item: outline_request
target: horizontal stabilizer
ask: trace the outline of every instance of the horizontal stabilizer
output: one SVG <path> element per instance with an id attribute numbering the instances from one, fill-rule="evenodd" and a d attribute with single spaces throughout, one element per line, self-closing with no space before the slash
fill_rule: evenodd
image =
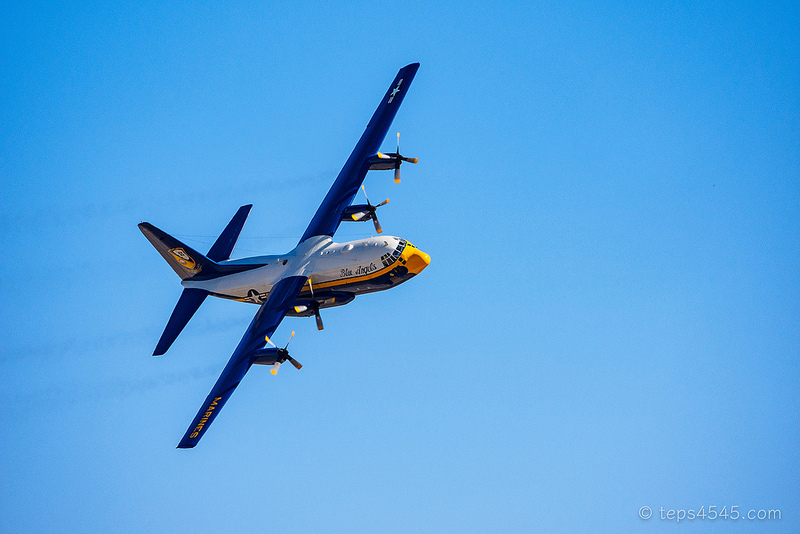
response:
<path id="1" fill-rule="evenodd" d="M 241 206 L 232 219 L 217 239 L 209 251 L 207 257 L 216 262 L 228 260 L 233 250 L 252 207 L 251 203 L 250 205 Z"/>
<path id="2" fill-rule="evenodd" d="M 179 300 L 174 309 L 166 327 L 159 341 L 153 354 L 155 356 L 163 355 L 167 351 L 195 313 L 208 295 L 206 291 L 200 289 L 190 288 L 183 289 L 183 291 Z"/>

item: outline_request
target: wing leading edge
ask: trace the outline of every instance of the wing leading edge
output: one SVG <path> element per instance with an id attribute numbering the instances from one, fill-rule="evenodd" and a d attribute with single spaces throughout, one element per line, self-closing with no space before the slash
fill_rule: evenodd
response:
<path id="1" fill-rule="evenodd" d="M 304 276 L 291 276 L 281 280 L 274 285 L 267 298 L 253 319 L 238 346 L 194 419 L 180 442 L 177 448 L 192 448 L 197 444 L 253 363 L 254 352 L 266 345 L 265 336 L 271 336 L 284 317 L 289 307 L 299 293 L 308 278 Z"/>
<path id="2" fill-rule="evenodd" d="M 375 111 L 359 141 L 316 212 L 300 241 L 301 243 L 311 237 L 321 235 L 333 236 L 341 221 L 341 215 L 345 208 L 350 205 L 365 177 L 370 165 L 367 159 L 376 153 L 384 139 L 402 101 L 419 67 L 419 63 L 411 63 L 400 70 Z"/>

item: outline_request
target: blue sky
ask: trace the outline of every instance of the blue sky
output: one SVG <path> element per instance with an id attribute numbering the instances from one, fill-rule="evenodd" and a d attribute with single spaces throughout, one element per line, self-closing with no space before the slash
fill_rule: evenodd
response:
<path id="1" fill-rule="evenodd" d="M 800 106 L 800 7 L 795 3 L 505 3 L 353 2 L 346 6 L 315 3 L 211 5 L 27 3 L 0 6 L 0 208 L 3 249 L 0 372 L 7 386 L 0 423 L 0 532 L 525 532 L 659 532 L 673 528 L 658 509 L 781 510 L 780 521 L 693 519 L 686 528 L 705 532 L 796 531 L 800 525 Z M 287 319 L 275 335 L 278 341 L 297 331 L 291 350 L 304 369 L 251 370 L 196 450 L 174 449 L 256 311 L 254 305 L 208 300 L 166 356 L 153 358 L 151 353 L 181 291 L 177 278 L 135 226 L 144 219 L 205 250 L 240 205 L 255 204 L 234 256 L 287 252 L 296 243 L 399 67 L 418 60 L 422 66 L 383 147 L 391 149 L 400 130 L 403 152 L 421 158 L 395 186 L 389 173 L 372 173 L 365 184 L 372 200 L 392 198 L 379 214 L 386 233 L 407 238 L 433 257 L 424 274 L 391 291 L 366 296 L 324 314 L 326 329 L 318 333 L 311 319 Z M 370 236 L 370 223 L 341 226 L 338 241 Z M 649 521 L 638 518 L 642 505 L 655 511 Z"/>

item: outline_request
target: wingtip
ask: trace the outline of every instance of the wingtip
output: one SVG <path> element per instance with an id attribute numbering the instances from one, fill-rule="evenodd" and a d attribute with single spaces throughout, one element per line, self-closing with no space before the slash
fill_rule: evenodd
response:
<path id="1" fill-rule="evenodd" d="M 420 62 L 416 62 L 408 64 L 401 69 L 401 72 L 404 72 L 413 71 L 413 73 L 416 73 L 420 66 Z"/>
<path id="2" fill-rule="evenodd" d="M 185 436 L 179 443 L 176 448 L 179 449 L 190 449 L 195 447 L 198 441 L 194 441 Z"/>
<path id="3" fill-rule="evenodd" d="M 153 356 L 160 356 L 165 354 L 170 347 L 172 342 L 166 343 L 159 339 L 159 342 L 155 348 L 153 352 Z M 163 333 L 162 336 L 163 338 Z"/>

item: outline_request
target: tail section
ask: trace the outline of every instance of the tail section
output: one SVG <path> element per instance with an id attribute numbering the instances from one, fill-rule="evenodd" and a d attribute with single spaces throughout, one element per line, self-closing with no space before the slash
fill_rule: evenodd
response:
<path id="1" fill-rule="evenodd" d="M 173 269 L 183 280 L 194 277 L 206 268 L 214 266 L 214 262 L 205 256 L 149 223 L 143 222 L 138 225 L 145 236 Z"/>
<path id="2" fill-rule="evenodd" d="M 206 291 L 199 289 L 185 288 L 182 293 L 180 298 L 174 309 L 166 327 L 154 351 L 153 356 L 163 355 L 169 348 L 193 316 L 208 295 Z"/>
<path id="3" fill-rule="evenodd" d="M 251 203 L 250 205 L 241 206 L 237 212 L 223 231 L 209 251 L 207 257 L 216 262 L 228 260 L 232 252 L 252 207 Z"/>
<path id="4" fill-rule="evenodd" d="M 235 266 L 220 264 L 229 258 L 241 232 L 252 205 L 247 205 L 240 208 L 209 250 L 208 255 L 204 255 L 163 231 L 147 222 L 143 222 L 138 225 L 141 231 L 178 275 L 184 280 L 192 278 L 197 280 L 208 279 L 252 268 L 252 266 Z"/>
<path id="5" fill-rule="evenodd" d="M 237 241 L 252 205 L 247 205 L 240 208 L 212 246 L 206 256 L 152 225 L 145 222 L 138 224 L 141 231 L 182 280 L 193 279 L 209 279 L 256 267 L 259 265 L 221 265 L 216 262 L 228 260 Z M 209 294 L 205 290 L 185 287 L 154 352 L 154 356 L 161 355 L 166 352 Z"/>

